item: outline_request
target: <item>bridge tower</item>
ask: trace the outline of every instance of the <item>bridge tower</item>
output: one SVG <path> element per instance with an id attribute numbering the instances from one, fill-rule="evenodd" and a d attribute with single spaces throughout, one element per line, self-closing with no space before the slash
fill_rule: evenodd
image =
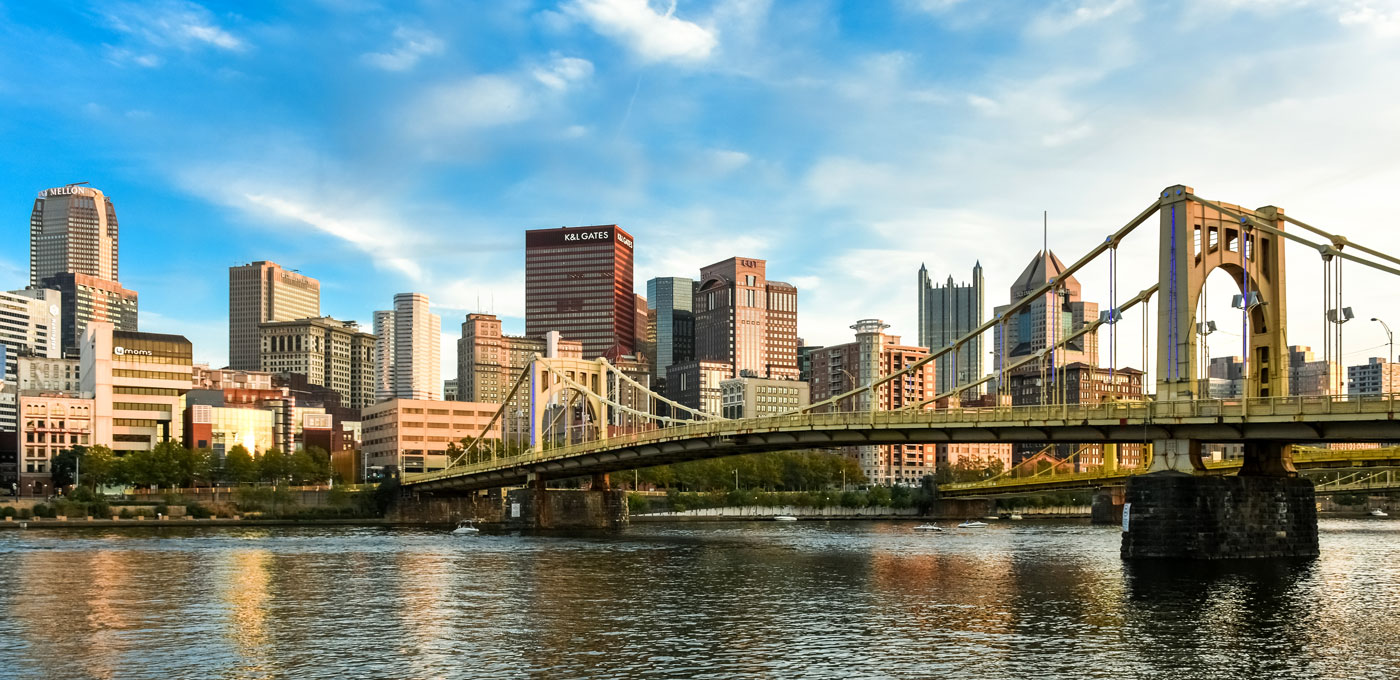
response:
<path id="1" fill-rule="evenodd" d="M 1285 260 L 1282 239 L 1191 199 L 1194 189 L 1177 184 L 1162 191 L 1160 204 L 1159 299 L 1157 334 L 1157 400 L 1208 398 L 1206 376 L 1198 376 L 1197 337 L 1199 330 L 1196 313 L 1207 277 L 1217 268 L 1226 271 L 1239 287 L 1238 308 L 1248 315 L 1248 341 L 1242 349 L 1246 364 L 1245 397 L 1288 396 L 1286 325 Z M 1283 210 L 1269 205 L 1253 211 L 1229 204 L 1220 204 L 1225 209 L 1284 230 Z"/>
<path id="2" fill-rule="evenodd" d="M 1207 376 L 1197 375 L 1198 322 L 1196 311 L 1207 278 L 1216 268 L 1226 271 L 1240 288 L 1234 306 L 1247 329 L 1241 348 L 1245 365 L 1243 409 L 1247 419 L 1249 400 L 1289 395 L 1286 339 L 1285 260 L 1283 238 L 1253 223 L 1284 231 L 1284 211 L 1272 205 L 1253 210 L 1196 198 L 1191 187 L 1176 185 L 1166 188 L 1159 197 L 1160 235 L 1156 399 L 1163 402 L 1209 399 Z M 1124 500 L 1122 555 L 1126 558 L 1187 558 L 1300 557 L 1317 556 L 1318 548 L 1314 490 L 1311 481 L 1296 476 L 1289 441 L 1244 441 L 1244 462 L 1238 476 L 1206 476 L 1188 473 L 1204 471 L 1199 440 L 1154 440 L 1150 474 L 1128 479 Z"/>

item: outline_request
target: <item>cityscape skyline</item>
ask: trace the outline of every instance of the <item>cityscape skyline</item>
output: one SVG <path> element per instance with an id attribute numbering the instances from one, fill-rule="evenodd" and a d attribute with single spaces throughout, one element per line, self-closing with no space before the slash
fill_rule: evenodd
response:
<path id="1" fill-rule="evenodd" d="M 325 281 L 323 313 L 371 327 L 372 311 L 400 291 L 424 291 L 445 321 L 444 343 L 469 311 L 495 312 L 508 333 L 524 333 L 520 231 L 570 224 L 617 224 L 642 238 L 633 287 L 660 276 L 695 276 L 702 265 L 739 254 L 772 261 L 804 295 L 798 334 L 813 345 L 840 342 L 852 320 L 876 315 L 912 337 L 917 325 L 909 276 L 924 260 L 933 272 L 960 271 L 981 259 L 990 290 L 1004 290 L 1035 247 L 1041 209 L 1050 209 L 1050 247 L 1061 253 L 1083 252 L 1166 184 L 1186 180 L 1202 192 L 1272 204 L 1386 249 L 1391 235 L 1373 226 L 1396 174 L 1392 136 L 1383 133 L 1398 104 L 1375 65 L 1397 49 L 1384 23 L 1316 2 L 1277 7 L 1230 5 L 1211 19 L 1221 29 L 1262 30 L 1330 54 L 1324 65 L 1299 50 L 1272 46 L 1237 58 L 1186 20 L 1160 21 L 1133 2 L 1058 6 L 1019 14 L 957 2 L 795 9 L 787 5 L 680 2 L 673 13 L 642 3 L 618 3 L 630 14 L 700 38 L 664 50 L 611 27 L 592 2 L 565 1 L 486 13 L 470 28 L 434 15 L 320 8 L 289 17 L 269 8 L 183 4 L 160 23 L 143 7 L 10 9 L 1 35 L 17 48 L 0 57 L 8 88 L 41 90 L 44 79 L 82 66 L 85 75 L 55 101 L 10 98 L 4 103 L 10 152 L 28 160 L 0 177 L 0 201 L 12 207 L 0 250 L 0 273 L 22 288 L 26 266 L 21 209 L 43 188 L 86 179 L 111 197 L 122 220 L 122 286 L 142 293 L 142 330 L 187 334 L 199 360 L 222 365 L 228 354 L 223 269 L 267 258 Z M 1211 73 L 1213 87 L 1236 94 L 1235 115 L 1213 123 L 1207 142 L 1223 157 L 1269 146 L 1276 163 L 1241 171 L 1170 154 L 1170 134 L 1146 143 L 1130 130 L 1188 128 L 1204 111 L 1164 91 L 1120 82 L 1129 68 L 1146 84 L 1154 71 Z M 304 107 L 269 82 L 294 68 L 349 105 L 332 114 Z M 1362 319 L 1384 314 L 1383 282 L 1359 272 L 1350 293 Z M 1358 362 L 1385 342 L 1378 324 L 1347 326 L 1347 361 Z M 514 98 L 520 109 L 461 108 L 463 122 L 436 116 L 474 91 Z M 1299 313 L 1290 319 L 1290 340 L 1320 347 L 1321 320 Z M 941 67 L 943 41 L 982 59 L 957 78 Z M 337 37 L 291 43 L 276 30 L 305 24 L 327 25 Z M 1124 245 L 1123 272 L 1145 271 L 1146 243 Z M 424 104 L 422 123 L 408 121 L 379 99 Z M 669 139 L 675 110 L 701 132 Z M 173 95 L 196 84 L 212 92 L 206 104 Z M 1294 280 L 1321 265 L 1293 252 Z M 426 145 L 422 127 L 437 126 L 442 149 Z M 443 352 L 442 375 L 455 375 L 455 353 Z M 1087 272 L 1085 287 L 1101 291 L 1103 273 Z M 1301 309 L 1313 309 L 1307 287 L 1293 296 Z M 749 93 L 753 82 L 775 85 L 767 97 Z M 447 186 L 474 188 L 445 199 Z M 861 38 L 880 33 L 878 48 Z"/>

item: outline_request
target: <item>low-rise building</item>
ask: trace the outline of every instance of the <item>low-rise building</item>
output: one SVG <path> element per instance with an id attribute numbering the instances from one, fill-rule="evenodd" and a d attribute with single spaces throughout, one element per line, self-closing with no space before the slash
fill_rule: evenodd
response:
<path id="1" fill-rule="evenodd" d="M 809 385 L 803 381 L 745 377 L 724 380 L 720 382 L 722 417 L 733 419 L 766 417 L 794 411 L 808 405 L 810 393 Z"/>
<path id="2" fill-rule="evenodd" d="M 255 408 L 223 407 L 200 404 L 187 406 L 184 416 L 184 446 L 193 449 L 206 449 L 210 451 L 215 461 L 222 461 L 229 450 L 241 444 L 252 456 L 260 455 L 273 447 L 273 426 L 274 414 L 271 410 Z"/>
<path id="3" fill-rule="evenodd" d="M 449 462 L 446 452 L 449 445 L 480 436 L 500 407 L 496 404 L 473 402 L 453 402 L 430 400 L 389 399 L 364 409 L 362 423 L 362 447 L 369 469 L 379 468 L 391 474 L 423 472 L 444 469 Z M 500 439 L 501 428 L 498 420 L 492 427 L 486 438 Z"/>
<path id="4" fill-rule="evenodd" d="M 192 389 L 217 390 L 235 389 L 250 390 L 273 390 L 273 376 L 272 372 L 234 369 L 230 368 L 212 369 L 206 364 L 195 364 L 192 368 Z"/>
<path id="5" fill-rule="evenodd" d="M 182 441 L 184 398 L 192 386 L 192 345 L 184 336 L 115 330 L 109 322 L 93 321 L 88 324 L 81 343 L 81 366 L 82 391 L 94 396 L 94 442 L 110 446 L 117 455 L 130 451 L 150 450 L 158 443 L 165 441 Z"/>
<path id="6" fill-rule="evenodd" d="M 78 358 L 64 357 L 46 357 L 26 353 L 19 356 L 17 362 L 17 385 L 19 391 L 34 391 L 76 393 L 81 391 L 80 362 Z"/>
<path id="7" fill-rule="evenodd" d="M 94 400 L 61 393 L 28 392 L 19 394 L 18 405 L 20 420 L 18 466 L 18 487 L 21 495 L 45 496 L 53 493 L 52 480 L 52 459 L 57 455 L 76 446 L 86 446 L 102 442 L 94 440 L 96 411 Z"/>
<path id="8" fill-rule="evenodd" d="M 1371 357 L 1366 364 L 1347 367 L 1347 394 L 1352 395 L 1367 395 L 1388 394 L 1400 392 L 1400 364 L 1390 363 L 1385 358 Z"/>
<path id="9" fill-rule="evenodd" d="M 733 373 L 733 365 L 727 362 L 706 360 L 693 360 L 674 363 L 667 367 L 666 396 L 680 404 L 693 409 L 716 415 L 721 415 L 722 409 L 721 382 L 731 377 Z M 686 418 L 690 415 L 681 413 L 677 417 Z"/>

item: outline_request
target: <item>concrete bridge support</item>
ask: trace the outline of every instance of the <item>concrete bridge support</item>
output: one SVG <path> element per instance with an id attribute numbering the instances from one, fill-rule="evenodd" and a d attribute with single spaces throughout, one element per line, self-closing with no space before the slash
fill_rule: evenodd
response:
<path id="1" fill-rule="evenodd" d="M 1292 471 L 1289 446 L 1278 442 L 1259 442 L 1246 445 L 1246 464 L 1238 476 L 1206 476 L 1179 469 L 1167 469 L 1128 479 L 1125 493 L 1121 553 L 1125 559 L 1175 558 L 1179 559 L 1290 558 L 1318 556 L 1318 544 L 1314 484 Z M 1187 444 L 1186 451 L 1197 447 Z"/>

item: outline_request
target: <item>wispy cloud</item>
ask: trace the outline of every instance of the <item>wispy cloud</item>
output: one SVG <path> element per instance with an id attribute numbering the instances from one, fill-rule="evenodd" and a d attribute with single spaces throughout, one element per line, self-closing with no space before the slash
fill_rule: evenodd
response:
<path id="1" fill-rule="evenodd" d="M 101 10 L 109 26 L 118 31 L 133 36 L 154 47 L 165 48 L 191 49 L 197 47 L 212 47 L 225 50 L 237 51 L 247 49 L 246 42 L 221 26 L 210 11 L 201 5 L 183 0 L 166 0 L 153 2 L 133 3 L 115 3 Z"/>
<path id="2" fill-rule="evenodd" d="M 695 62 L 707 59 L 718 44 L 715 30 L 675 17 L 676 1 L 672 0 L 664 13 L 656 11 L 647 0 L 575 0 L 563 8 L 565 13 L 582 20 L 599 33 L 618 41 L 645 61 L 664 61 Z"/>
<path id="3" fill-rule="evenodd" d="M 402 114 L 405 128 L 414 131 L 411 136 L 437 138 L 445 134 L 466 132 L 518 123 L 533 117 L 542 106 L 590 77 L 593 72 L 593 64 L 585 59 L 553 55 L 546 63 L 528 70 L 478 75 L 452 82 L 431 86 L 408 106 Z"/>
<path id="4" fill-rule="evenodd" d="M 387 51 L 367 53 L 361 56 L 365 62 L 375 67 L 389 71 L 405 71 L 413 68 L 423 57 L 438 54 L 444 50 L 445 44 L 441 39 L 429 32 L 400 27 L 394 31 L 393 36 L 396 42 L 393 48 Z"/>
<path id="5" fill-rule="evenodd" d="M 560 91 L 567 89 L 573 84 L 591 77 L 594 70 L 593 64 L 585 59 L 555 55 L 548 64 L 535 68 L 532 73 L 536 80 L 550 89 Z"/>

